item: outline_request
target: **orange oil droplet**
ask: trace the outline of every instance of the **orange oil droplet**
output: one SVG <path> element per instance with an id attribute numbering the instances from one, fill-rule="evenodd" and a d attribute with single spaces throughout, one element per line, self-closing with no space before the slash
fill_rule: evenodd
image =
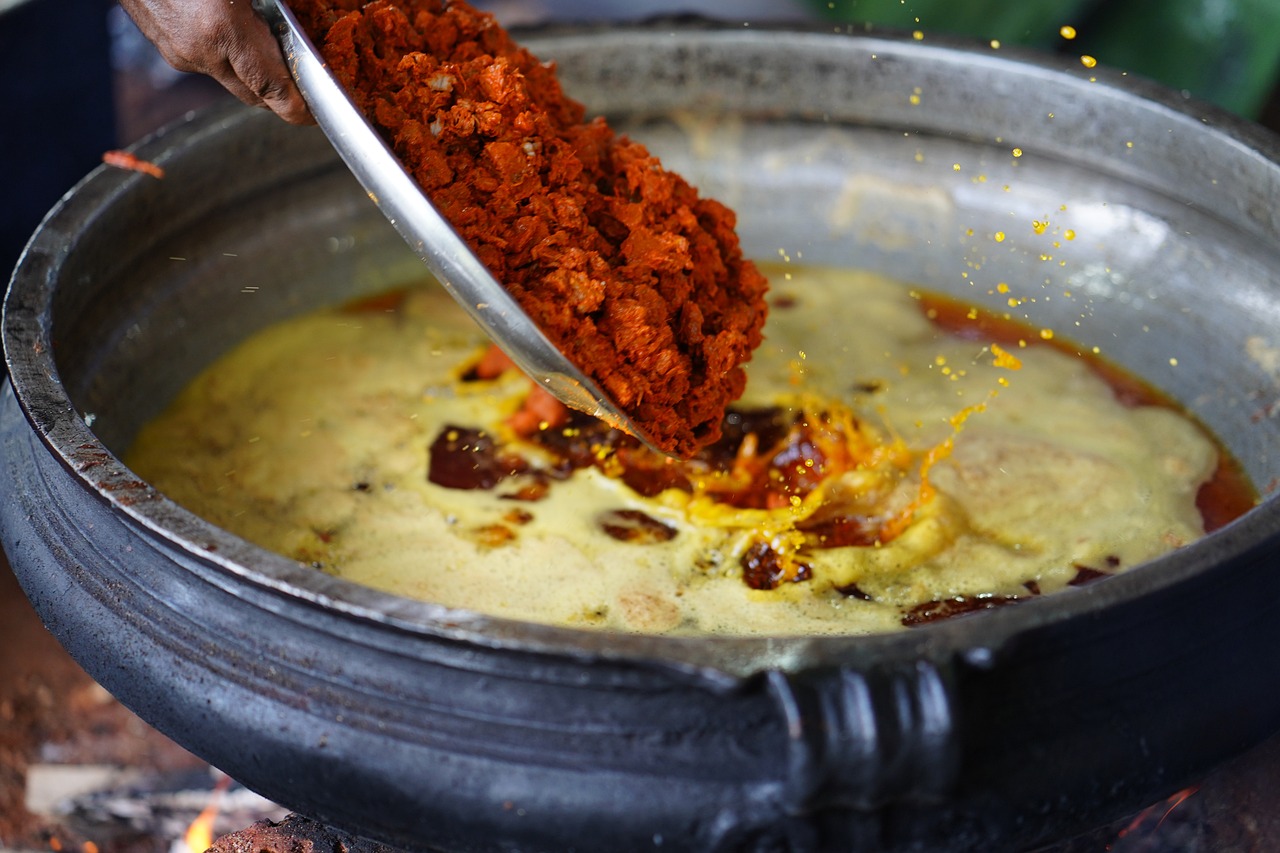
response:
<path id="1" fill-rule="evenodd" d="M 1021 370 L 1022 364 L 1020 360 L 994 342 L 989 346 L 994 358 L 993 364 L 998 367 L 1010 370 Z"/>

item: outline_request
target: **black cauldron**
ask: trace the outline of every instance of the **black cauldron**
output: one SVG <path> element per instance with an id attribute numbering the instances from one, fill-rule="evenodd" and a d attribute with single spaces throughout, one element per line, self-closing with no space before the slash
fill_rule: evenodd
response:
<path id="1" fill-rule="evenodd" d="M 861 638 L 681 638 L 606 635 L 492 619 L 361 589 L 250 545 L 176 507 L 117 461 L 138 428 L 216 355 L 261 326 L 310 307 L 392 287 L 422 270 L 315 130 L 289 127 L 265 113 L 235 107 L 201 113 L 148 139 L 135 152 L 165 167 L 165 179 L 99 168 L 49 215 L 23 254 L 4 305 L 3 336 L 11 383 L 0 401 L 4 545 L 20 581 L 46 623 L 89 672 L 148 722 L 269 798 L 332 825 L 413 850 L 863 849 L 978 850 L 1028 848 L 1154 802 L 1280 727 L 1280 511 L 1274 497 L 1206 539 L 1116 577 L 1050 597 L 898 633 Z M 704 190 L 738 209 L 744 245 L 759 258 L 784 249 L 808 263 L 867 266 L 936 290 L 981 298 L 961 274 L 979 263 L 991 280 L 1045 280 L 1055 297 L 1030 306 L 1033 321 L 1064 330 L 1167 389 L 1218 434 L 1264 491 L 1280 479 L 1280 145 L 1261 129 L 1142 82 L 1025 55 L 895 37 L 656 24 L 623 29 L 545 32 L 527 41 L 538 55 L 558 60 L 568 90 L 611 116 Z M 1031 222 L 1047 214 L 1080 235 L 1048 262 Z"/>

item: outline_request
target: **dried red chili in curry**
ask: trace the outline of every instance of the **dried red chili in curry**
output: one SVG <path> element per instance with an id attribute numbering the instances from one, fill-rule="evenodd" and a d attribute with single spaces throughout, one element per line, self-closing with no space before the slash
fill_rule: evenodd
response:
<path id="1" fill-rule="evenodd" d="M 643 145 L 613 132 L 603 119 L 585 120 L 584 106 L 564 94 L 551 67 L 517 45 L 492 17 L 462 3 L 442 0 L 296 0 L 291 6 L 336 75 L 436 205 L 554 343 L 628 413 L 660 448 L 685 458 L 717 439 L 727 404 L 741 395 L 745 384 L 744 363 L 761 340 L 767 282 L 741 252 L 732 211 L 712 199 L 704 199 L 681 177 L 665 170 Z"/>

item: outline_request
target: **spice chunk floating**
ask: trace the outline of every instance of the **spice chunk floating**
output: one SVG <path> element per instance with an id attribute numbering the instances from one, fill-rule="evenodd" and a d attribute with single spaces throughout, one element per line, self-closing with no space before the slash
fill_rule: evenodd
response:
<path id="1" fill-rule="evenodd" d="M 164 169 L 151 161 L 144 160 L 127 151 L 114 149 L 103 152 L 102 160 L 106 165 L 121 169 L 140 172 L 151 176 L 157 179 L 163 179 L 165 174 Z"/>
<path id="2" fill-rule="evenodd" d="M 462 3 L 433 0 L 296 0 L 291 7 L 341 84 L 433 202 L 548 338 L 628 414 L 658 448 L 684 458 L 718 439 L 726 407 L 745 390 L 744 364 L 759 344 L 766 313 L 764 276 L 741 253 L 732 210 L 701 196 L 682 177 L 668 171 L 640 144 L 614 132 L 603 119 L 586 120 L 584 106 L 564 94 L 550 66 L 520 47 L 493 18 Z"/>

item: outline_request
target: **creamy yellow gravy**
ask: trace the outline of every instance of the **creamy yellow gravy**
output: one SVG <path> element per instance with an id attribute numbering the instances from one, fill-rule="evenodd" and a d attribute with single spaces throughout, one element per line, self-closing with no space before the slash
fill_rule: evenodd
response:
<path id="1" fill-rule="evenodd" d="M 854 413 L 859 439 L 883 449 L 830 485 L 830 494 L 856 501 L 857 490 L 910 521 L 888 542 L 804 551 L 809 579 L 759 591 L 744 584 L 740 558 L 756 541 L 795 546 L 788 520 L 813 512 L 812 500 L 777 510 L 734 511 L 680 490 L 645 498 L 596 469 L 582 469 L 532 503 L 499 499 L 495 490 L 450 490 L 428 482 L 428 448 L 448 425 L 479 426 L 508 441 L 504 420 L 526 396 L 528 381 L 511 372 L 493 381 L 460 381 L 486 343 L 449 297 L 433 285 L 415 289 L 396 309 L 356 312 L 328 309 L 285 322 L 251 338 L 206 369 L 137 440 L 127 463 L 176 502 L 252 542 L 355 582 L 410 597 L 520 620 L 636 632 L 754 634 L 858 634 L 899 629 L 905 612 L 925 602 L 1052 593 L 1077 577 L 1081 567 L 1119 572 L 1203 535 L 1195 494 L 1217 464 L 1217 448 L 1194 423 L 1165 407 L 1125 407 L 1085 363 L 1048 347 L 1025 347 L 999 358 L 1000 348 L 945 335 L 926 319 L 907 287 L 863 272 L 788 268 L 786 278 L 774 270 L 774 295 L 787 303 L 771 312 L 766 341 L 750 364 L 746 406 L 825 401 Z M 621 542 L 601 530 L 601 513 L 636 509 L 677 531 L 667 542 Z M 926 476 L 935 494 L 922 498 L 921 467 L 933 455 Z"/>

